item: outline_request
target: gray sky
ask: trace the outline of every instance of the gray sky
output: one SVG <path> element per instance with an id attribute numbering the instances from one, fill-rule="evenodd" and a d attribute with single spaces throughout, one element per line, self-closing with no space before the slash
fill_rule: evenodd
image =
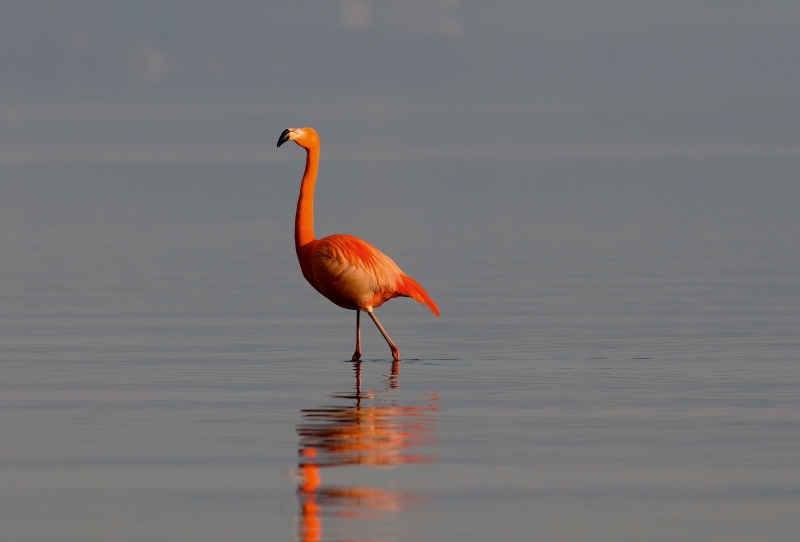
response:
<path id="1" fill-rule="evenodd" d="M 274 2 L 63 0 L 31 2 L 3 2 L 0 12 L 0 100 L 59 99 L 241 99 L 275 101 L 349 99 L 408 100 L 413 102 L 579 100 L 755 101 L 770 100 L 793 102 L 800 87 L 800 3 L 793 1 L 621 1 L 479 2 L 460 0 L 345 0 Z"/>
<path id="2" fill-rule="evenodd" d="M 662 159 L 800 158 L 800 3 L 793 1 L 736 1 L 649 2 L 637 1 L 470 2 L 465 0 L 350 0 L 267 2 L 61 0 L 0 3 L 0 163 L 170 163 L 292 160 L 287 153 L 265 153 L 265 145 L 285 126 L 312 124 L 322 133 L 327 159 L 380 160 L 394 157 L 451 160 L 479 158 L 541 160 L 658 158 Z"/>

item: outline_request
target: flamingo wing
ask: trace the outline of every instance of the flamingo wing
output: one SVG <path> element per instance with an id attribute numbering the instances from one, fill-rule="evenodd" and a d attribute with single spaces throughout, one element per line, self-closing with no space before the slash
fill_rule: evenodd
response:
<path id="1" fill-rule="evenodd" d="M 317 289 L 336 304 L 346 308 L 359 309 L 369 306 L 377 307 L 387 300 L 400 295 L 396 290 L 400 278 L 403 274 L 399 267 L 387 256 L 365 241 L 349 235 L 333 235 L 319 240 L 316 244 L 311 261 L 312 270 Z"/>
<path id="2" fill-rule="evenodd" d="M 404 274 L 392 259 L 370 244 L 356 237 L 341 234 L 330 236 L 317 241 L 311 261 L 311 265 L 316 289 L 337 305 L 351 309 L 362 309 L 368 307 L 378 307 L 388 300 L 399 296 L 410 297 L 430 308 L 434 315 L 439 316 L 438 308 L 422 287 L 412 278 Z"/>

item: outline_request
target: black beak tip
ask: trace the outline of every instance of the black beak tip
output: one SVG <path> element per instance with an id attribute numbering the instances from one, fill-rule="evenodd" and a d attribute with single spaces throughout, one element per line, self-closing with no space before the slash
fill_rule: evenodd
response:
<path id="1" fill-rule="evenodd" d="M 290 133 L 289 129 L 285 129 L 282 133 L 277 143 L 277 147 L 279 148 L 282 144 L 288 141 Z"/>

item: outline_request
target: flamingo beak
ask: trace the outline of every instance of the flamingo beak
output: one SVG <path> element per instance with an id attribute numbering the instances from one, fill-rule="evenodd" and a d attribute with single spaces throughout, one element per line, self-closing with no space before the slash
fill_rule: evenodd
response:
<path id="1" fill-rule="evenodd" d="M 277 143 L 277 145 L 278 149 L 281 145 L 290 140 L 290 136 L 292 132 L 291 133 L 290 129 L 285 129 L 282 133 Z"/>

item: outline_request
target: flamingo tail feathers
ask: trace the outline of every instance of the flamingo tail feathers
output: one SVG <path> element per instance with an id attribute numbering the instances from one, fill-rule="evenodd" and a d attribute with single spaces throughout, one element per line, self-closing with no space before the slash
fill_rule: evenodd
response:
<path id="1" fill-rule="evenodd" d="M 437 318 L 441 315 L 436 304 L 427 293 L 421 285 L 412 278 L 403 274 L 397 288 L 397 293 L 403 296 L 410 297 L 428 307 Z"/>

